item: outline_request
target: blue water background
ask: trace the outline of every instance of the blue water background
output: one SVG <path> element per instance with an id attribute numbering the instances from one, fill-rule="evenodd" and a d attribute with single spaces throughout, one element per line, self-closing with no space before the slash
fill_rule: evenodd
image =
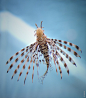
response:
<path id="1" fill-rule="evenodd" d="M 35 25 L 36 22 L 39 26 L 40 24 L 40 23 L 43 19 L 43 24 L 45 32 L 45 34 L 48 36 L 46 37 L 60 39 L 68 41 L 78 45 L 82 50 L 82 54 L 80 54 L 82 58 L 81 59 L 77 58 L 75 59 L 81 64 L 80 66 L 86 70 L 86 1 L 84 0 L 36 0 L 0 0 L 0 12 L 7 11 L 15 15 L 24 21 L 31 26 L 35 28 L 36 28 Z M 81 74 L 81 76 L 78 75 L 78 77 L 74 76 L 71 71 L 68 77 L 68 75 L 64 69 L 62 68 L 63 75 L 63 79 L 61 81 L 59 73 L 57 77 L 57 75 L 55 70 L 55 66 L 53 63 L 53 70 L 51 71 L 49 70 L 47 75 L 44 80 L 43 84 L 42 84 L 38 81 L 37 72 L 37 68 L 35 67 L 33 83 L 32 82 L 32 69 L 31 69 L 26 81 L 26 83 L 24 86 L 23 84 L 25 76 L 27 69 L 26 69 L 20 78 L 19 82 L 17 82 L 18 76 L 21 69 L 19 70 L 18 74 L 15 75 L 13 80 L 11 80 L 11 76 L 13 75 L 14 70 L 17 66 L 17 64 L 15 64 L 14 69 L 13 67 L 7 75 L 7 72 L 8 66 L 5 66 L 7 60 L 14 54 L 22 48 L 27 46 L 27 45 L 16 38 L 8 32 L 0 32 L 0 98 L 83 98 L 85 96 L 86 92 L 86 72 L 82 71 L 84 70 L 79 70 L 79 71 Z M 69 34 L 67 33 L 71 28 L 77 32 L 77 37 L 73 40 L 69 39 L 71 38 L 70 32 Z M 40 64 L 40 69 L 43 72 L 45 72 L 46 68 L 41 69 L 41 65 L 43 68 L 43 64 Z M 78 67 L 78 63 L 77 65 L 77 69 L 76 67 L 72 67 L 76 69 L 77 72 Z M 42 74 L 40 70 L 40 72 L 39 74 Z M 84 76 L 82 76 L 83 74 L 81 73 L 84 73 Z"/>

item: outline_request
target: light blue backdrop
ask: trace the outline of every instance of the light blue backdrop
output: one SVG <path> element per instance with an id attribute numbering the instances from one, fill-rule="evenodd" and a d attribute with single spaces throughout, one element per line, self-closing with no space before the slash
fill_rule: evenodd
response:
<path id="1" fill-rule="evenodd" d="M 69 77 L 66 72 L 65 68 L 62 67 L 63 77 L 62 81 L 60 78 L 60 74 L 57 75 L 55 70 L 55 66 L 53 63 L 53 70 L 48 72 L 47 76 L 44 80 L 43 84 L 40 84 L 40 82 L 38 82 L 37 72 L 37 68 L 35 66 L 34 79 L 32 84 L 32 69 L 31 69 L 26 81 L 26 85 L 23 85 L 23 83 L 27 69 L 25 69 L 25 70 L 21 77 L 19 82 L 17 82 L 18 76 L 21 69 L 19 71 L 17 75 L 15 75 L 13 80 L 10 79 L 14 71 L 14 70 L 17 66 L 17 64 L 15 64 L 14 68 L 12 68 L 8 74 L 6 73 L 9 65 L 5 66 L 7 60 L 14 54 L 22 48 L 26 47 L 26 44 L 22 42 L 10 33 L 6 31 L 4 32 L 0 31 L 0 98 L 83 98 L 85 96 L 86 90 L 86 1 L 84 0 L 35 0 L 0 0 L 0 13 L 3 12 L 7 11 L 11 13 L 17 17 L 21 19 L 31 26 L 36 29 L 35 24 L 36 23 L 37 23 L 39 27 L 41 21 L 43 21 L 44 30 L 47 37 L 52 38 L 60 39 L 68 41 L 78 45 L 82 50 L 82 54 L 78 52 L 81 56 L 81 60 L 80 58 L 75 58 L 75 61 L 77 61 L 77 67 L 73 66 L 71 71 L 70 72 Z M 39 75 L 46 71 L 46 67 L 42 69 L 41 70 L 41 65 L 43 68 L 43 64 L 40 64 L 40 71 Z M 76 73 L 73 72 L 73 69 L 76 70 Z M 28 32 L 30 36 L 30 34 L 32 32 Z M 67 66 L 71 66 L 70 64 Z"/>

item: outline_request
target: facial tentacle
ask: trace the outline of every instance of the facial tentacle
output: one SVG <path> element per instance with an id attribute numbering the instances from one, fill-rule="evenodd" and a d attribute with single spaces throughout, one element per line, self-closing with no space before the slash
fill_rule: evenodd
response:
<path id="1" fill-rule="evenodd" d="M 40 28 L 42 28 L 42 22 L 44 21 L 41 21 Z"/>

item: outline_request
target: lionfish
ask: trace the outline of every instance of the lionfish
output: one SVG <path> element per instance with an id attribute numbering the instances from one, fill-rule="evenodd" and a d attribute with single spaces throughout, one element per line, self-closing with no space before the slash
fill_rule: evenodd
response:
<path id="1" fill-rule="evenodd" d="M 48 38 L 47 37 L 44 33 L 44 31 L 45 30 L 41 29 L 45 27 L 42 27 L 42 22 L 43 22 L 42 20 L 39 28 L 37 25 L 38 24 L 35 24 L 37 28 L 38 29 L 34 31 L 35 33 L 34 37 L 35 35 L 36 37 L 36 42 L 30 45 L 25 48 L 24 48 L 17 52 L 12 56 L 9 59 L 6 63 L 6 66 L 15 56 L 19 55 L 10 66 L 7 71 L 7 74 L 12 67 L 13 67 L 16 62 L 18 62 L 19 58 L 23 56 L 24 56 L 24 57 L 19 64 L 15 70 L 13 74 L 11 79 L 13 79 L 14 75 L 18 72 L 17 71 L 20 67 L 23 62 L 25 62 L 19 75 L 18 79 L 18 81 L 21 75 L 22 75 L 23 71 L 25 68 L 28 62 L 30 62 L 30 63 L 28 67 L 28 71 L 27 69 L 26 75 L 24 81 L 24 85 L 28 74 L 31 67 L 31 63 L 33 62 L 33 67 L 32 78 L 32 83 L 33 81 L 34 71 L 34 67 L 35 63 L 37 67 L 37 71 L 38 73 L 39 62 L 42 62 L 46 64 L 47 68 L 45 72 L 41 77 L 41 81 L 42 83 L 44 79 L 48 72 L 49 67 L 51 67 L 50 61 L 53 59 L 55 66 L 57 74 L 58 73 L 56 65 L 56 63 L 60 72 L 61 78 L 62 80 L 62 72 L 59 61 L 60 60 L 63 64 L 66 69 L 68 74 L 69 74 L 69 70 L 67 65 L 64 59 L 60 54 L 60 53 L 66 57 L 72 64 L 76 66 L 76 64 L 72 58 L 73 57 L 71 57 L 64 51 L 59 47 L 62 47 L 70 52 L 72 52 L 76 57 L 80 57 L 81 58 L 79 54 L 73 50 L 71 48 L 67 47 L 67 45 L 75 47 L 76 49 L 82 52 L 80 48 L 76 45 L 72 43 L 65 41 L 56 39 L 52 39 Z M 42 60 L 38 59 L 43 55 L 43 59 Z M 25 57 L 24 55 L 25 53 Z"/>

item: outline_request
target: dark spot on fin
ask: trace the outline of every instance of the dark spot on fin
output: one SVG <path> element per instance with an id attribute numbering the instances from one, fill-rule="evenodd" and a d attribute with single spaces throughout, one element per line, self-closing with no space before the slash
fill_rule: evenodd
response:
<path id="1" fill-rule="evenodd" d="M 57 41 L 57 39 L 54 40 Z"/>
<path id="2" fill-rule="evenodd" d="M 63 44 L 59 43 L 59 46 L 62 47 L 62 45 Z"/>
<path id="3" fill-rule="evenodd" d="M 66 65 L 68 64 L 64 63 L 65 68 L 68 66 Z"/>
<path id="4" fill-rule="evenodd" d="M 24 79 L 24 83 L 25 85 L 25 81 Z"/>
<path id="5" fill-rule="evenodd" d="M 70 52 L 71 50 L 72 49 L 68 47 L 68 51 Z"/>
<path id="6" fill-rule="evenodd" d="M 68 58 L 68 54 L 66 54 L 66 58 Z"/>
<path id="7" fill-rule="evenodd" d="M 76 44 L 75 48 L 76 46 L 76 49 L 80 49 L 79 48 Z"/>
<path id="8" fill-rule="evenodd" d="M 26 49 L 24 48 L 20 51 L 24 51 Z"/>
<path id="9" fill-rule="evenodd" d="M 25 69 L 25 63 L 23 66 L 23 69 Z"/>
<path id="10" fill-rule="evenodd" d="M 64 49 L 66 49 L 66 46 L 64 44 Z"/>
<path id="11" fill-rule="evenodd" d="M 10 57 L 10 61 L 14 58 L 12 57 L 14 56 Z"/>
<path id="12" fill-rule="evenodd" d="M 72 59 L 71 58 L 70 56 L 69 59 L 70 63 Z"/>
<path id="13" fill-rule="evenodd" d="M 18 64 L 17 68 L 19 69 L 20 66 Z"/>
<path id="14" fill-rule="evenodd" d="M 19 76 L 21 76 L 22 72 L 20 72 Z"/>
<path id="15" fill-rule="evenodd" d="M 70 46 L 72 46 L 72 43 L 69 43 Z"/>
<path id="16" fill-rule="evenodd" d="M 69 74 L 69 70 L 67 70 L 68 75 Z"/>
<path id="17" fill-rule="evenodd" d="M 24 55 L 24 51 L 21 55 L 22 57 Z"/>
<path id="18" fill-rule="evenodd" d="M 18 52 L 15 54 L 18 55 L 20 53 Z"/>
<path id="19" fill-rule="evenodd" d="M 17 73 L 17 69 L 15 69 L 14 73 L 16 74 Z"/>
<path id="20" fill-rule="evenodd" d="M 61 56 L 60 60 L 63 61 L 63 58 Z"/>
<path id="21" fill-rule="evenodd" d="M 74 62 L 73 64 L 77 67 L 76 63 Z"/>
<path id="22" fill-rule="evenodd" d="M 74 51 L 74 54 L 77 58 L 77 52 Z"/>
<path id="23" fill-rule="evenodd" d="M 63 71 L 60 71 L 60 75 L 62 72 Z"/>
<path id="24" fill-rule="evenodd" d="M 61 40 L 57 40 L 60 42 L 61 42 Z"/>
<path id="25" fill-rule="evenodd" d="M 25 77 L 24 84 L 25 84 L 26 79 Z"/>
<path id="26" fill-rule="evenodd" d="M 24 61 L 24 59 L 22 59 L 21 62 L 22 64 Z"/>
<path id="27" fill-rule="evenodd" d="M 26 74 L 28 75 L 28 71 Z"/>
<path id="28" fill-rule="evenodd" d="M 67 41 L 64 41 L 65 44 L 67 44 Z"/>
<path id="29" fill-rule="evenodd" d="M 27 47 L 26 52 L 28 52 L 28 48 Z"/>
<path id="30" fill-rule="evenodd" d="M 5 63 L 8 64 L 8 61 Z"/>
<path id="31" fill-rule="evenodd" d="M 16 63 L 18 60 L 18 58 L 16 58 L 15 61 Z"/>
<path id="32" fill-rule="evenodd" d="M 10 66 L 10 70 L 13 66 L 13 65 L 12 63 Z"/>
<path id="33" fill-rule="evenodd" d="M 10 78 L 13 79 L 13 76 Z"/>

